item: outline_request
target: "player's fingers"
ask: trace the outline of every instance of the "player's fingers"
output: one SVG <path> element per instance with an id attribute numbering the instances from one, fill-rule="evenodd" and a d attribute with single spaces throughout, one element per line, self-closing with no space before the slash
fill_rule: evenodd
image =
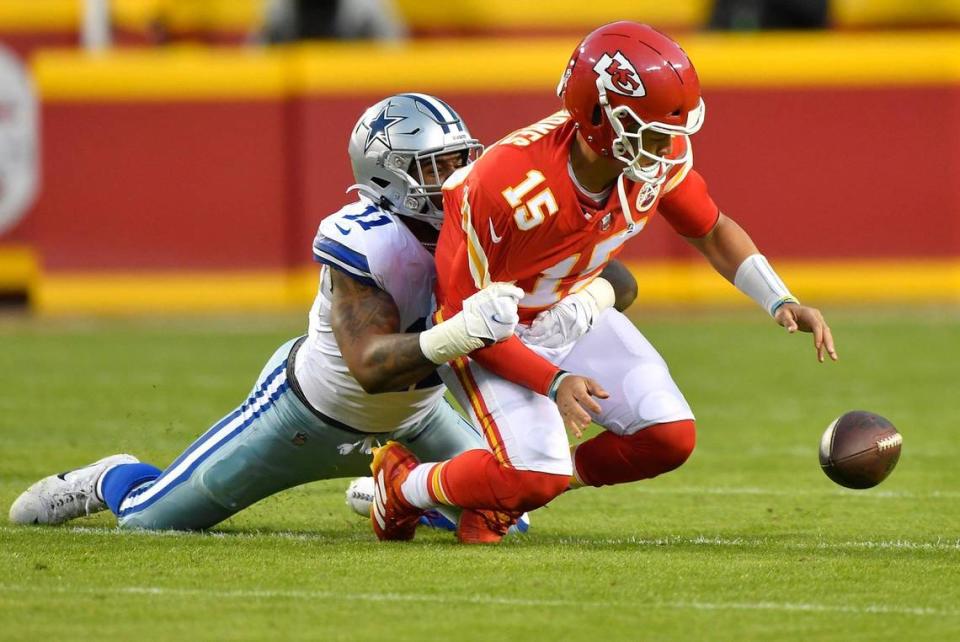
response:
<path id="1" fill-rule="evenodd" d="M 583 429 L 590 424 L 591 418 L 583 408 L 577 403 L 572 401 L 562 412 L 566 425 L 575 433 Z"/>
<path id="2" fill-rule="evenodd" d="M 838 361 L 838 356 L 830 328 L 824 323 L 823 334 L 823 340 L 825 348 L 827 352 L 833 361 Z"/>
<path id="3" fill-rule="evenodd" d="M 505 325 L 515 325 L 520 321 L 515 307 L 511 309 L 510 307 L 504 307 L 499 309 L 498 309 L 494 316 L 494 320 Z"/>
<path id="4" fill-rule="evenodd" d="M 555 331 L 555 324 L 548 310 L 537 315 L 530 326 L 528 332 L 529 336 L 538 340 L 542 339 L 551 333 Z"/>
<path id="5" fill-rule="evenodd" d="M 583 392 L 576 393 L 574 397 L 581 409 L 598 414 L 602 410 L 596 400 L 595 400 L 586 389 Z M 591 419 L 587 416 L 588 421 Z"/>
<path id="6" fill-rule="evenodd" d="M 818 361 L 822 363 L 824 358 L 823 324 L 817 323 L 812 325 L 812 329 L 814 340 L 814 344 L 816 349 Z"/>
<path id="7" fill-rule="evenodd" d="M 595 380 L 589 378 L 585 380 L 587 390 L 592 396 L 603 399 L 607 399 L 611 395 Z"/>
<path id="8" fill-rule="evenodd" d="M 776 319 L 785 329 L 789 333 L 793 333 L 797 331 L 798 327 L 795 314 L 793 308 L 784 306 L 777 312 Z"/>
<path id="9" fill-rule="evenodd" d="M 518 329 L 517 334 L 522 338 L 532 342 L 537 343 L 543 336 L 543 331 L 541 327 L 535 324 L 523 330 Z"/>
<path id="10" fill-rule="evenodd" d="M 494 290 L 497 295 L 509 297 L 518 302 L 525 296 L 524 290 L 510 283 L 499 282 L 491 285 L 490 287 Z"/>

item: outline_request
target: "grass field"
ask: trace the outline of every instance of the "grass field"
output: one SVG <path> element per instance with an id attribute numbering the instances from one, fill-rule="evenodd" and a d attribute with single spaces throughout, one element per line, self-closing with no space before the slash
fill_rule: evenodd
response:
<path id="1" fill-rule="evenodd" d="M 817 365 L 808 336 L 789 337 L 758 313 L 659 314 L 637 322 L 662 353 L 698 415 L 699 447 L 686 466 L 662 478 L 629 486 L 572 491 L 534 514 L 531 533 L 489 548 L 461 548 L 448 533 L 423 532 L 410 544 L 378 544 L 364 521 L 351 514 L 342 501 L 346 480 L 318 483 L 269 498 L 207 534 L 119 533 L 108 513 L 56 528 L 0 526 L 0 640 L 74 639 L 559 640 L 960 640 L 960 313 L 955 309 L 839 311 L 830 314 L 842 361 Z M 300 332 L 301 318 L 122 321 L 35 321 L 14 317 L 0 320 L 0 503 L 4 508 L 35 479 L 119 451 L 163 466 L 206 427 L 243 398 L 265 358 L 279 342 Z M 870 409 L 894 420 L 906 438 L 899 467 L 880 488 L 848 492 L 835 486 L 820 472 L 816 456 L 820 432 L 836 415 L 853 408 Z"/>

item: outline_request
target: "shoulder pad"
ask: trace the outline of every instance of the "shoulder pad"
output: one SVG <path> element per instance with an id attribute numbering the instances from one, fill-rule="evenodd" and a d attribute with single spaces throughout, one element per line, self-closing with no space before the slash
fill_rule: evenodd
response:
<path id="1" fill-rule="evenodd" d="M 344 208 L 338 212 L 325 218 L 321 223 L 313 244 L 313 256 L 316 261 L 340 270 L 368 285 L 381 287 L 375 270 L 371 268 L 371 256 L 378 252 L 378 247 L 389 243 L 395 232 L 395 221 L 393 216 L 374 205 L 360 202 Z"/>

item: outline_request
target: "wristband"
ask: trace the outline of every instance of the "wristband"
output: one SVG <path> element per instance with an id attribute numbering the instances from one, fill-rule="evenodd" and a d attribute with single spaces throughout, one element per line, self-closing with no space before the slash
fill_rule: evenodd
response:
<path id="1" fill-rule="evenodd" d="M 755 301 L 773 317 L 777 310 L 786 303 L 799 303 L 798 299 L 794 297 L 763 255 L 759 254 L 753 254 L 746 258 L 737 269 L 734 280 L 735 287 Z"/>
<path id="2" fill-rule="evenodd" d="M 616 299 L 616 294 L 613 287 L 608 280 L 602 277 L 596 277 L 581 291 L 592 297 L 596 305 L 597 316 L 607 309 L 614 306 Z"/>
<path id="3" fill-rule="evenodd" d="M 439 365 L 485 346 L 482 339 L 469 335 L 463 313 L 460 312 L 448 319 L 419 334 L 419 342 L 421 351 L 425 357 L 435 364 Z"/>
<path id="4" fill-rule="evenodd" d="M 549 398 L 553 401 L 556 402 L 557 391 L 562 380 L 571 375 L 571 373 L 563 370 L 559 370 L 548 388 L 546 395 Z"/>

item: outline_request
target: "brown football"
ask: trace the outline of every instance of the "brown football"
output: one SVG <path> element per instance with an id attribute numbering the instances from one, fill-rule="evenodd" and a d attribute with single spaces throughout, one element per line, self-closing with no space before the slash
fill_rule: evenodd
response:
<path id="1" fill-rule="evenodd" d="M 826 475 L 834 482 L 848 488 L 863 489 L 875 486 L 884 480 L 896 466 L 901 452 L 902 437 L 895 427 L 884 417 L 865 411 L 850 411 L 839 417 L 828 426 L 821 439 L 819 453 L 820 464 Z"/>

